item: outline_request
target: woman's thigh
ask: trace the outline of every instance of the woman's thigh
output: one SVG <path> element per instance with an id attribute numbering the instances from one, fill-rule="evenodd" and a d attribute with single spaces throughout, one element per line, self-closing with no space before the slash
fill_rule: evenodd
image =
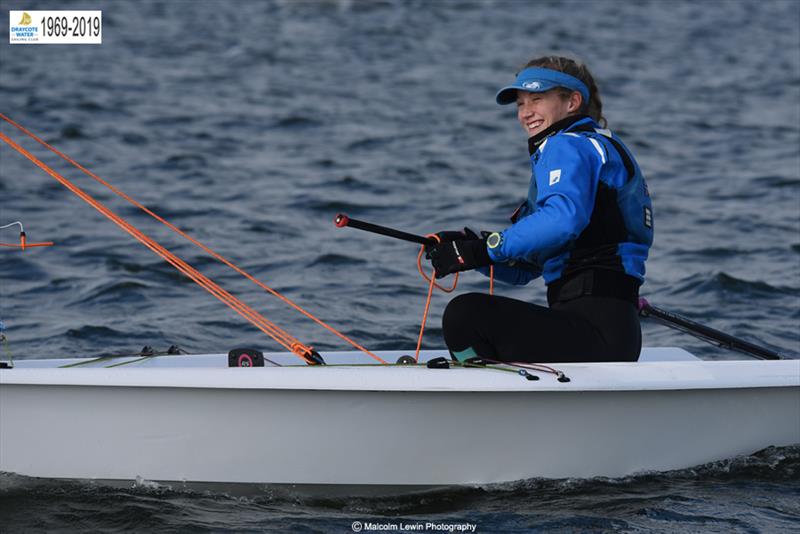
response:
<path id="1" fill-rule="evenodd" d="M 507 297 L 476 293 L 466 293 L 455 298 L 448 304 L 443 317 L 444 337 L 449 349 L 457 357 L 475 355 L 506 361 L 541 362 L 598 361 L 598 348 L 604 345 L 602 333 L 588 320 L 577 313 L 549 308 Z"/>

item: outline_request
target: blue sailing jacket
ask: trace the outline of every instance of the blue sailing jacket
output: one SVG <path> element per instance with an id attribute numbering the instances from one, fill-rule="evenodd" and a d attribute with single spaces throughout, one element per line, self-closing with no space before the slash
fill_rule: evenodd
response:
<path id="1" fill-rule="evenodd" d="M 532 175 L 527 199 L 513 219 L 513 224 L 501 232 L 501 243 L 488 251 L 495 264 L 495 277 L 511 284 L 525 284 L 541 274 L 547 284 L 581 270 L 595 268 L 621 271 L 643 282 L 647 255 L 653 240 L 653 216 L 651 199 L 640 168 L 626 147 L 610 131 L 602 129 L 588 116 L 573 116 L 563 120 L 528 141 L 531 154 Z"/>

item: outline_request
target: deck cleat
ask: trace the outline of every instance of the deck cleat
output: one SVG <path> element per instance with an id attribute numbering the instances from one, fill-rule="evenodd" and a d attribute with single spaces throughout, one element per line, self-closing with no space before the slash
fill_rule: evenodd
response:
<path id="1" fill-rule="evenodd" d="M 528 380 L 530 381 L 534 381 L 539 380 L 539 377 L 528 372 L 527 370 L 523 369 L 519 369 L 518 372 L 519 375 L 524 377 Z"/>
<path id="2" fill-rule="evenodd" d="M 309 366 L 310 365 L 326 365 L 326 363 L 322 357 L 317 351 L 313 349 L 309 349 L 309 351 L 304 356 Z"/>
<path id="3" fill-rule="evenodd" d="M 432 369 L 446 369 L 450 368 L 450 364 L 448 360 L 444 357 L 439 357 L 429 360 L 426 364 L 427 368 Z"/>

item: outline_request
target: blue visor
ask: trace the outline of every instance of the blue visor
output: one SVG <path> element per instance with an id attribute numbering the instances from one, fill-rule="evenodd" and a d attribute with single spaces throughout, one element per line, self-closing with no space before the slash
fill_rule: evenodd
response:
<path id="1" fill-rule="evenodd" d="M 583 98 L 583 107 L 589 102 L 589 91 L 587 86 L 579 79 L 565 73 L 546 68 L 530 67 L 521 71 L 517 76 L 515 83 L 502 88 L 496 95 L 497 104 L 504 105 L 516 102 L 518 90 L 535 93 L 545 92 L 557 87 L 562 87 L 580 92 Z"/>

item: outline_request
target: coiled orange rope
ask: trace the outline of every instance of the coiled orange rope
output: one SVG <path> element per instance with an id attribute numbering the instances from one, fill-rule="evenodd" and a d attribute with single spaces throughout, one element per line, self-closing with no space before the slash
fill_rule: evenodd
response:
<path id="1" fill-rule="evenodd" d="M 426 326 L 429 309 L 431 303 L 434 286 L 446 293 L 451 293 L 456 289 L 459 277 L 459 272 L 455 273 L 452 286 L 448 288 L 442 286 L 435 282 L 436 270 L 432 271 L 430 277 L 425 273 L 421 265 L 423 253 L 425 252 L 425 246 L 421 247 L 417 260 L 417 265 L 420 275 L 429 283 L 425 305 L 419 333 L 417 345 L 415 353 L 415 359 L 418 363 L 424 331 Z M 494 266 L 490 264 L 489 271 L 490 287 L 489 294 L 493 296 L 494 280 Z M 425 237 L 441 242 L 440 238 L 435 234 L 430 234 Z"/>

